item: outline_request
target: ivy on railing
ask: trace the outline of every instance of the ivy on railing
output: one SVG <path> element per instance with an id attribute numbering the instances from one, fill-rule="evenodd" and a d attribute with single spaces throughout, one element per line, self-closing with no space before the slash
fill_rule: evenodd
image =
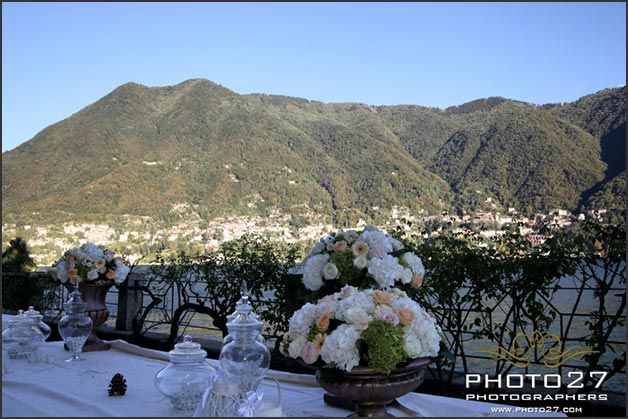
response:
<path id="1" fill-rule="evenodd" d="M 592 385 L 590 371 L 607 371 L 607 379 L 619 373 L 625 374 L 625 331 L 621 335 L 625 322 L 625 226 L 604 226 L 595 222 L 585 222 L 571 229 L 553 232 L 549 239 L 540 245 L 533 245 L 526 237 L 511 233 L 494 238 L 489 245 L 475 233 L 466 236 L 442 235 L 425 238 L 418 234 L 407 233 L 408 229 L 400 229 L 397 236 L 422 257 L 426 268 L 426 279 L 422 289 L 407 291 L 420 303 L 435 315 L 444 332 L 448 347 L 454 355 L 454 362 L 449 358 L 439 358 L 431 371 L 445 393 L 456 377 L 476 372 L 468 365 L 472 358 L 493 359 L 492 377 L 496 377 L 514 370 L 528 372 L 534 365 L 559 374 L 566 368 L 575 368 L 585 371 L 585 386 L 579 391 L 589 391 Z M 559 293 L 573 291 L 568 312 L 560 311 L 554 304 Z M 584 295 L 587 291 L 596 308 L 586 314 L 582 313 Z M 574 326 L 582 316 L 587 316 L 588 331 Z M 491 345 L 478 356 L 478 341 L 486 341 Z M 570 278 L 576 283 L 569 287 L 563 284 L 564 278 Z M 607 304 L 613 298 L 614 305 Z"/>
<path id="2" fill-rule="evenodd" d="M 266 325 L 264 334 L 275 336 L 287 328 L 288 317 L 286 297 L 286 278 L 294 267 L 296 256 L 296 248 L 262 238 L 246 235 L 237 240 L 223 243 L 216 252 L 204 254 L 190 255 L 181 252 L 175 259 L 167 260 L 158 254 L 155 265 L 150 268 L 147 274 L 147 287 L 161 287 L 158 291 L 163 293 L 163 287 L 168 287 L 172 298 L 171 309 L 172 316 L 165 317 L 171 325 L 167 345 L 172 347 L 183 332 L 180 331 L 185 313 L 189 311 L 210 315 L 215 327 L 220 330 L 224 337 L 227 333 L 227 316 L 235 312 L 236 302 L 241 298 L 241 286 L 245 281 L 254 308 Z"/>

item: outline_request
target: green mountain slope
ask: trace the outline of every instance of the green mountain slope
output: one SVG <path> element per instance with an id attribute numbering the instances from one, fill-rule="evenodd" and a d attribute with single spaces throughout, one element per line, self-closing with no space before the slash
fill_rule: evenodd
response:
<path id="1" fill-rule="evenodd" d="M 31 140 L 2 155 L 3 216 L 36 211 L 49 215 L 61 211 L 75 214 L 75 219 L 97 219 L 104 214 L 127 214 L 166 217 L 172 208 L 182 204 L 191 206 L 203 218 L 231 215 L 268 215 L 277 209 L 296 216 L 306 214 L 325 215 L 337 222 L 377 217 L 375 208 L 407 207 L 413 212 L 479 208 L 486 197 L 529 212 L 557 207 L 575 210 L 583 196 L 599 196 L 610 172 L 603 158 L 606 149 L 615 150 L 618 137 L 625 139 L 625 99 L 623 120 L 597 113 L 621 109 L 621 101 L 609 108 L 596 106 L 608 92 L 572 104 L 540 107 L 501 98 L 486 98 L 443 110 L 414 106 L 370 106 L 353 103 L 329 104 L 297 98 L 262 94 L 242 95 L 204 79 L 192 79 L 174 86 L 152 88 L 129 82 L 70 117 L 41 131 Z M 620 160 L 611 169 L 622 174 Z"/>
<path id="2" fill-rule="evenodd" d="M 543 107 L 551 113 L 571 122 L 585 130 L 600 141 L 601 149 L 601 158 L 607 165 L 604 179 L 590 189 L 584 192 L 582 196 L 582 207 L 587 209 L 598 208 L 617 209 L 625 211 L 625 194 L 615 194 L 608 191 L 617 191 L 618 185 L 625 184 L 626 158 L 626 86 L 620 88 L 610 89 L 605 89 L 594 94 L 585 96 L 572 103 L 562 104 L 550 104 Z"/>
<path id="3" fill-rule="evenodd" d="M 564 208 L 572 209 L 577 207 L 581 193 L 603 179 L 605 166 L 599 158 L 591 158 L 600 155 L 600 146 L 596 139 L 578 127 L 525 103 L 504 100 L 470 112 L 460 113 L 457 108 L 451 117 L 457 119 L 465 128 L 454 133 L 447 141 L 432 160 L 431 169 L 448 181 L 460 197 L 460 205 L 473 205 L 473 192 L 478 191 L 506 206 L 519 208 L 527 212 L 537 209 Z"/>

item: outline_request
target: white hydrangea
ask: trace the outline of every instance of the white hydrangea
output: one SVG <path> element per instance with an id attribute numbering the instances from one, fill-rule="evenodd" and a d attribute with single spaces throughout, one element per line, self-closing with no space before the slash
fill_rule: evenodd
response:
<path id="1" fill-rule="evenodd" d="M 394 310 L 398 311 L 400 309 L 405 307 L 409 308 L 413 310 L 417 316 L 422 315 L 423 311 L 422 307 L 418 303 L 407 296 L 404 291 L 403 295 L 402 295 L 392 301 L 391 306 Z"/>
<path id="2" fill-rule="evenodd" d="M 372 320 L 372 316 L 371 316 L 363 309 L 359 307 L 351 307 L 342 313 L 342 320 L 351 325 L 358 331 L 363 331 L 367 329 L 369 324 Z"/>
<path id="3" fill-rule="evenodd" d="M 311 254 L 319 254 L 323 252 L 326 248 L 326 245 L 322 242 L 318 242 L 314 247 L 311 252 Z"/>
<path id="4" fill-rule="evenodd" d="M 382 231 L 378 230 L 366 230 L 359 236 L 359 240 L 366 242 L 369 246 L 369 255 L 373 256 L 377 249 L 381 249 L 385 254 L 392 252 L 393 250 L 392 242 L 390 241 L 389 237 L 385 235 Z M 377 256 L 381 258 L 381 255 Z"/>
<path id="5" fill-rule="evenodd" d="M 390 237 L 389 239 L 392 245 L 393 249 L 394 250 L 396 251 L 404 248 L 404 246 L 402 242 L 394 238 Z"/>
<path id="6" fill-rule="evenodd" d="M 79 251 L 86 255 L 86 259 L 91 259 L 92 261 L 96 260 L 100 258 L 104 258 L 104 251 L 98 246 L 92 243 L 88 243 L 81 245 Z"/>
<path id="7" fill-rule="evenodd" d="M 316 305 L 310 303 L 306 303 L 303 307 L 295 312 L 289 321 L 289 334 L 292 335 L 297 334 L 308 333 L 312 325 L 316 320 L 319 317 L 318 312 Z"/>
<path id="8" fill-rule="evenodd" d="M 339 307 L 339 302 L 335 295 L 330 295 L 326 296 L 317 302 L 316 307 L 316 316 L 319 317 L 324 314 L 328 314 L 335 315 L 335 314 Z"/>
<path id="9" fill-rule="evenodd" d="M 326 338 L 321 350 L 321 357 L 324 362 L 333 364 L 337 367 L 346 371 L 351 371 L 355 366 L 359 365 L 360 359 L 357 342 L 360 337 L 360 332 L 348 324 L 343 324 L 326 337 Z"/>
<path id="10" fill-rule="evenodd" d="M 410 358 L 428 357 L 436 357 L 439 351 L 441 338 L 436 325 L 434 319 L 421 310 L 421 315 L 417 315 L 413 322 L 404 327 L 404 348 Z"/>
<path id="11" fill-rule="evenodd" d="M 394 283 L 402 277 L 404 267 L 399 264 L 397 259 L 390 255 L 386 255 L 382 258 L 374 258 L 369 260 L 368 267 L 368 273 L 377 283 L 382 288 L 386 288 L 394 286 Z"/>
<path id="12" fill-rule="evenodd" d="M 337 313 L 337 317 L 342 317 L 342 313 L 343 313 L 350 309 L 355 307 L 363 310 L 368 313 L 369 312 L 374 312 L 375 308 L 375 303 L 372 297 L 374 291 L 369 289 L 355 292 L 340 301 Z"/>
<path id="13" fill-rule="evenodd" d="M 330 258 L 330 254 L 317 254 L 308 258 L 303 265 L 303 282 L 307 289 L 315 291 L 319 289 L 323 284 L 323 268 Z"/>
<path id="14" fill-rule="evenodd" d="M 55 269 L 56 271 L 56 275 L 58 279 L 61 283 L 66 283 L 68 280 L 68 275 L 65 262 L 58 262 Z"/>
<path id="15" fill-rule="evenodd" d="M 307 342 L 307 338 L 306 335 L 298 335 L 291 341 L 288 347 L 288 355 L 293 358 L 297 358 L 301 356 L 304 347 Z"/>
<path id="16" fill-rule="evenodd" d="M 408 284 L 411 282 L 413 275 L 412 269 L 410 268 L 404 268 L 400 279 L 403 284 Z"/>
<path id="17" fill-rule="evenodd" d="M 401 257 L 402 261 L 408 265 L 414 273 L 417 273 L 423 276 L 425 273 L 425 269 L 421 259 L 416 255 L 410 252 L 405 252 Z"/>
<path id="18" fill-rule="evenodd" d="M 119 259 L 115 260 L 116 268 L 114 275 L 114 281 L 118 284 L 122 283 L 125 280 L 131 269 L 127 266 Z"/>

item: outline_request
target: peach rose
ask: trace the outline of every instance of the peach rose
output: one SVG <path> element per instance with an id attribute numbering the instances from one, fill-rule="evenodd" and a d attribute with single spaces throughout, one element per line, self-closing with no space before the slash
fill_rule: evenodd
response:
<path id="1" fill-rule="evenodd" d="M 373 296 L 374 301 L 378 304 L 386 305 L 390 305 L 392 301 L 392 299 L 390 295 L 385 291 L 381 290 L 375 290 Z"/>
<path id="2" fill-rule="evenodd" d="M 415 313 L 410 309 L 406 307 L 404 307 L 399 310 L 397 314 L 399 318 L 400 323 L 405 326 L 406 325 L 410 324 L 415 318 Z"/>
<path id="3" fill-rule="evenodd" d="M 422 286 L 423 280 L 423 275 L 416 273 L 415 272 L 412 278 L 411 285 L 411 286 L 416 289 L 417 289 Z"/>
<path id="4" fill-rule="evenodd" d="M 110 269 L 108 271 L 107 269 L 106 275 L 105 273 L 107 279 L 113 280 L 115 276 L 115 271 L 114 271 Z"/>
<path id="5" fill-rule="evenodd" d="M 321 315 L 318 320 L 317 319 L 316 325 L 319 331 L 324 332 L 328 329 L 331 316 L 331 314 L 330 313 L 326 313 L 322 315 Z"/>
<path id="6" fill-rule="evenodd" d="M 343 241 L 336 242 L 334 245 L 335 252 L 336 251 L 344 251 L 347 249 L 348 245 L 346 241 L 342 240 Z"/>
<path id="7" fill-rule="evenodd" d="M 316 335 L 313 341 L 314 344 L 316 348 L 320 351 L 325 341 L 325 335 L 319 333 L 319 334 Z"/>
<path id="8" fill-rule="evenodd" d="M 77 269 L 70 269 L 67 271 L 68 277 L 77 276 L 78 274 L 78 273 Z"/>

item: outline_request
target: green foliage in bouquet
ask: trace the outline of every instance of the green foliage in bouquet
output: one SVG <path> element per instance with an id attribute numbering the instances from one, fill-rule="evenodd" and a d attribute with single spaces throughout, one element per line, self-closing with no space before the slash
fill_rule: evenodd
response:
<path id="1" fill-rule="evenodd" d="M 366 357 L 370 366 L 375 369 L 383 373 L 388 375 L 394 368 L 409 357 L 404 349 L 404 334 L 403 327 L 399 325 L 394 325 L 388 321 L 380 319 L 376 319 L 371 322 L 366 330 L 362 332 L 361 337 L 367 345 Z"/>

